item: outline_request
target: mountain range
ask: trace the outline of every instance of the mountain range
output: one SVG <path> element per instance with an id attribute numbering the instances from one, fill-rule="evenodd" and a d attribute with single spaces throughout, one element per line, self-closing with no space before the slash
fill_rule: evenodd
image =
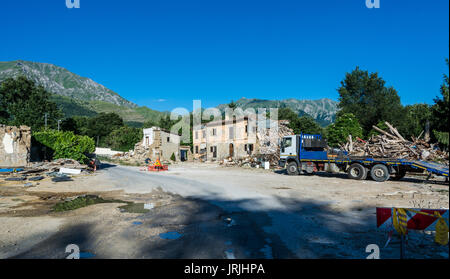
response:
<path id="1" fill-rule="evenodd" d="M 117 112 L 129 125 L 141 126 L 144 122 L 150 120 L 156 122 L 168 112 L 155 111 L 145 106 L 140 106 L 122 97 L 117 93 L 96 82 L 89 78 L 79 76 L 61 67 L 52 64 L 15 60 L 17 61 L 0 62 L 0 83 L 7 78 L 22 75 L 40 85 L 53 94 L 52 98 L 61 108 L 66 117 L 78 115 L 92 116 L 100 112 Z M 281 108 L 286 107 L 290 108 L 299 115 L 308 115 L 312 117 L 322 126 L 326 126 L 334 121 L 337 110 L 337 102 L 330 99 L 308 100 L 291 99 L 279 100 L 268 100 L 241 98 L 235 102 L 237 106 L 245 110 L 247 108 Z M 228 104 L 223 104 L 216 106 L 220 109 L 224 109 Z"/>
<path id="2" fill-rule="evenodd" d="M 61 108 L 66 117 L 78 115 L 87 116 L 92 116 L 101 112 L 115 112 L 121 116 L 125 122 L 139 126 L 147 120 L 157 121 L 168 113 L 149 109 L 148 107 L 143 106 L 139 106 L 125 99 L 115 92 L 96 82 L 91 79 L 77 75 L 61 67 L 51 64 L 16 60 L 18 61 L 0 62 L 0 82 L 8 78 L 23 75 L 29 79 L 42 86 L 48 91 L 53 93 L 52 98 Z"/>
<path id="3" fill-rule="evenodd" d="M 255 109 L 260 108 L 289 108 L 291 109 L 300 116 L 308 115 L 315 119 L 320 125 L 325 126 L 334 122 L 338 107 L 337 108 L 338 102 L 332 100 L 327 98 L 324 98 L 316 100 L 301 100 L 292 98 L 281 100 L 270 100 L 254 99 L 242 98 L 234 102 L 236 106 L 244 109 L 251 108 Z M 222 104 L 217 107 L 222 110 L 226 108 L 229 104 Z"/>

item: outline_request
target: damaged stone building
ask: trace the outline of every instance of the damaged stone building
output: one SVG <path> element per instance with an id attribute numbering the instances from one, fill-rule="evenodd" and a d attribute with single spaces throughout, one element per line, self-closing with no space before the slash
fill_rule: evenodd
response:
<path id="1" fill-rule="evenodd" d="M 177 161 L 185 161 L 189 160 L 192 154 L 191 154 L 189 146 L 184 146 L 180 145 L 180 136 L 173 134 L 158 127 L 150 127 L 152 128 L 143 129 L 143 139 L 141 143 L 139 143 L 147 152 L 147 156 L 152 160 L 160 159 L 161 160 L 170 160 L 173 153 Z"/>
<path id="2" fill-rule="evenodd" d="M 271 153 L 277 152 L 277 147 L 279 139 L 278 130 L 278 122 L 269 119 L 257 122 L 254 118 L 248 117 L 232 118 L 225 116 L 225 120 L 215 121 L 205 124 L 193 131 L 193 148 L 194 158 L 204 161 L 219 161 L 228 158 L 239 159 L 258 154 Z M 276 130 L 274 136 L 269 136 L 271 128 Z"/>
<path id="3" fill-rule="evenodd" d="M 7 126 L 0 124 L 0 167 L 21 167 L 25 166 L 30 162 L 31 140 L 31 131 L 30 127 L 26 126 L 14 127 L 16 126 Z"/>

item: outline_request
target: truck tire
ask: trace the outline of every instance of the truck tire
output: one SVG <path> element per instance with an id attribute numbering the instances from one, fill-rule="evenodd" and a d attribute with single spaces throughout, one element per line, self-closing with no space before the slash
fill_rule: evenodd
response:
<path id="1" fill-rule="evenodd" d="M 371 168 L 370 173 L 372 179 L 377 182 L 383 182 L 389 179 L 390 175 L 388 169 L 385 165 L 381 164 L 377 164 Z"/>
<path id="2" fill-rule="evenodd" d="M 289 175 L 297 175 L 299 174 L 298 169 L 297 163 L 294 161 L 288 163 L 286 168 L 288 176 Z"/>
<path id="3" fill-rule="evenodd" d="M 367 175 L 367 169 L 362 165 L 358 163 L 353 163 L 349 168 L 347 172 L 350 179 L 361 180 L 362 180 L 366 179 Z"/>

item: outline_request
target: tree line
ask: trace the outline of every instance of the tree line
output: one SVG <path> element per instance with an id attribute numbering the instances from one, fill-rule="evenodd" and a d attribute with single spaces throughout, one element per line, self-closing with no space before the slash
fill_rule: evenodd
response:
<path id="1" fill-rule="evenodd" d="M 443 82 L 440 88 L 440 96 L 436 96 L 432 105 L 424 104 L 402 105 L 398 93 L 392 86 L 388 87 L 382 77 L 377 73 L 370 73 L 357 67 L 351 73 L 347 73 L 338 88 L 339 98 L 338 111 L 335 122 L 323 128 L 311 117 L 306 115 L 300 116 L 288 108 L 279 108 L 278 120 L 289 120 L 289 125 L 295 133 L 321 134 L 327 139 L 330 146 L 336 147 L 345 142 L 350 133 L 353 137 L 368 138 L 374 134 L 373 124 L 383 129 L 385 120 L 392 123 L 405 138 L 416 137 L 430 130 L 430 140 L 439 142 L 442 147 L 448 149 L 449 139 L 448 123 L 449 107 L 449 78 L 447 74 L 443 74 Z M 125 151 L 133 149 L 134 145 L 142 139 L 142 129 L 127 125 L 117 113 L 100 113 L 92 117 L 80 116 L 64 118 L 61 110 L 51 99 L 51 93 L 23 76 L 15 78 L 8 78 L 0 84 L 0 123 L 14 126 L 25 125 L 30 126 L 33 131 L 42 131 L 46 129 L 59 129 L 63 131 L 70 131 L 78 135 L 91 137 L 99 147 L 109 147 L 116 150 Z M 177 122 L 167 115 L 156 121 L 148 121 L 144 123 L 143 128 L 155 126 L 168 130 Z M 235 108 L 236 104 L 232 101 L 228 107 Z M 192 131 L 190 143 L 185 143 L 192 147 Z"/>
<path id="2" fill-rule="evenodd" d="M 310 116 L 299 116 L 289 108 L 279 108 L 279 119 L 289 120 L 289 126 L 297 133 L 321 134 L 327 139 L 330 146 L 336 147 L 345 142 L 350 134 L 354 137 L 368 138 L 377 133 L 373 128 L 373 124 L 382 129 L 386 128 L 384 121 L 391 122 L 405 138 L 424 136 L 429 130 L 429 137 L 432 142 L 438 142 L 443 149 L 448 149 L 449 141 L 448 119 L 449 113 L 449 78 L 447 74 L 443 74 L 443 82 L 440 88 L 440 96 L 436 96 L 432 105 L 424 104 L 402 105 L 398 93 L 392 86 L 388 87 L 382 77 L 377 73 L 370 73 L 357 67 L 351 73 L 347 73 L 338 88 L 339 96 L 338 112 L 334 123 L 324 128 L 320 127 Z M 446 61 L 448 67 L 448 59 Z"/>

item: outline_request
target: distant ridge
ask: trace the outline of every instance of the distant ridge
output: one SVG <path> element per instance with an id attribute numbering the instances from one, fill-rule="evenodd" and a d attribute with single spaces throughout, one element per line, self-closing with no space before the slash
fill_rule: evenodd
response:
<path id="1" fill-rule="evenodd" d="M 316 100 L 303 100 L 292 98 L 281 100 L 271 100 L 257 99 L 253 98 L 251 99 L 243 97 L 235 102 L 237 106 L 243 109 L 252 108 L 282 108 L 286 107 L 291 109 L 300 116 L 308 115 L 317 121 L 320 125 L 325 126 L 334 122 L 338 108 L 338 102 L 332 100 L 327 98 L 324 98 Z M 216 107 L 222 110 L 226 108 L 229 104 L 222 104 Z"/>
<path id="2" fill-rule="evenodd" d="M 115 92 L 96 82 L 89 78 L 83 77 L 73 73 L 64 68 L 47 63 L 42 63 L 19 60 L 14 61 L 0 62 L 0 83 L 4 80 L 11 77 L 15 78 L 22 75 L 42 86 L 48 91 L 54 94 L 53 99 L 61 108 L 64 114 L 68 117 L 77 115 L 86 116 L 91 116 L 101 112 L 117 112 L 125 121 L 134 123 L 138 126 L 148 120 L 157 121 L 166 113 L 153 110 L 146 107 L 141 107 L 125 99 Z"/>

